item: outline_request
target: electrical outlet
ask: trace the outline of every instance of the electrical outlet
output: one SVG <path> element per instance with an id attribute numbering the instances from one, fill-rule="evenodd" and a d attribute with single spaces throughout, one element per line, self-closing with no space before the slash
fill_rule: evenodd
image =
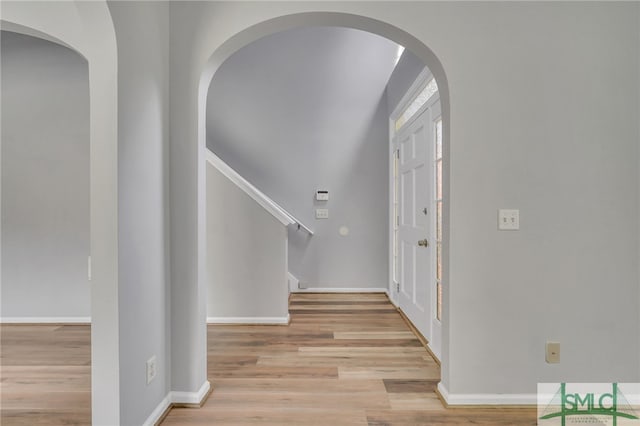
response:
<path id="1" fill-rule="evenodd" d="M 560 342 L 546 342 L 546 362 L 551 364 L 552 363 L 560 363 Z"/>
<path id="2" fill-rule="evenodd" d="M 156 368 L 156 357 L 155 355 L 146 361 L 146 369 L 147 385 L 148 385 L 155 379 L 157 371 Z"/>
<path id="3" fill-rule="evenodd" d="M 499 209 L 498 214 L 498 230 L 519 230 L 519 210 L 515 209 Z"/>
<path id="4" fill-rule="evenodd" d="M 328 219 L 329 217 L 329 210 L 327 209 L 316 209 L 316 219 Z"/>

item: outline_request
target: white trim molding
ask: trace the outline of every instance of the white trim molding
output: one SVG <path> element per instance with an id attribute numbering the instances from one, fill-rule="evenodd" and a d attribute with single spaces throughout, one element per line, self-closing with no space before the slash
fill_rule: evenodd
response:
<path id="1" fill-rule="evenodd" d="M 390 123 L 396 124 L 394 123 L 409 106 L 411 102 L 415 99 L 420 92 L 427 84 L 433 75 L 427 66 L 425 66 L 415 79 L 411 86 L 407 90 L 390 115 Z M 390 129 L 395 133 L 395 125 L 390 125 Z"/>
<path id="2" fill-rule="evenodd" d="M 175 404 L 179 404 L 200 405 L 208 394 L 211 388 L 210 382 L 206 380 L 197 392 L 183 392 L 173 391 L 168 393 L 166 397 L 162 400 L 154 410 L 144 422 L 142 426 L 152 426 L 156 425 L 158 421 L 162 419 Z"/>
<path id="3" fill-rule="evenodd" d="M 225 324 L 248 325 L 288 325 L 290 322 L 290 315 L 288 314 L 284 317 L 207 317 L 207 324 Z"/>
<path id="4" fill-rule="evenodd" d="M 201 387 L 197 392 L 183 392 L 173 391 L 170 393 L 171 403 L 174 404 L 193 404 L 197 405 L 202 403 L 204 398 L 206 397 L 210 390 L 211 386 L 209 381 L 205 381 Z"/>
<path id="5" fill-rule="evenodd" d="M 0 320 L 0 324 L 91 324 L 91 317 L 2 317 Z"/>
<path id="6" fill-rule="evenodd" d="M 294 292 L 298 290 L 299 286 L 299 279 L 289 272 L 288 271 L 288 276 L 289 292 Z"/>
<path id="7" fill-rule="evenodd" d="M 448 406 L 482 405 L 491 406 L 495 405 L 504 406 L 510 406 L 537 405 L 537 394 L 450 394 L 441 382 L 437 386 L 438 392 Z"/>
<path id="8" fill-rule="evenodd" d="M 145 421 L 144 420 L 143 426 L 155 426 L 160 419 L 165 415 L 172 406 L 171 401 L 171 392 L 164 398 L 158 405 Z"/>
<path id="9" fill-rule="evenodd" d="M 292 289 L 292 293 L 383 293 L 388 294 L 388 289 L 384 288 L 336 288 L 314 287 Z"/>

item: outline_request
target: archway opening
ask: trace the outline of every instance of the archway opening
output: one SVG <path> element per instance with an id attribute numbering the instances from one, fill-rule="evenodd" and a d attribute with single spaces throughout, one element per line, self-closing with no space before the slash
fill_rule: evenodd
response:
<path id="1" fill-rule="evenodd" d="M 74 50 L 57 43 L 28 35 L 3 30 L 1 34 L 2 100 L 2 294 L 3 346 L 12 349 L 3 354 L 3 364 L 22 368 L 20 379 L 31 378 L 23 389 L 31 397 L 23 400 L 19 410 L 11 410 L 11 416 L 35 415 L 65 417 L 65 421 L 87 423 L 91 422 L 91 319 L 89 185 L 90 179 L 89 72 L 87 60 Z M 43 402 L 56 375 L 65 375 L 70 380 L 56 386 L 56 394 L 78 410 L 70 413 L 54 413 L 51 406 Z M 3 397 L 11 406 L 13 386 L 6 390 Z M 49 381 L 37 373 L 45 366 L 51 375 Z M 28 327 L 12 324 L 33 324 Z"/>
<path id="2" fill-rule="evenodd" d="M 91 349 L 90 370 L 91 404 L 89 415 L 93 423 L 116 424 L 120 419 L 119 398 L 119 376 L 112 373 L 119 370 L 118 327 L 118 278 L 117 259 L 118 255 L 117 204 L 117 91 L 115 78 L 117 69 L 115 36 L 111 19 L 105 3 L 93 3 L 71 2 L 42 4 L 35 7 L 24 2 L 2 3 L 2 19 L 0 23 L 1 29 L 49 41 L 69 49 L 86 59 L 88 69 L 89 119 L 89 177 L 88 188 L 90 196 L 89 211 L 89 241 L 91 257 L 91 268 L 86 256 L 82 262 L 86 275 L 91 270 L 90 301 L 91 327 Z"/>
<path id="3" fill-rule="evenodd" d="M 448 281 L 448 205 L 449 101 L 447 82 L 442 66 L 431 50 L 421 42 L 404 31 L 385 23 L 355 15 L 319 12 L 293 15 L 278 18 L 253 26 L 236 35 L 221 46 L 210 58 L 206 67 L 201 76 L 199 94 L 199 158 L 198 197 L 199 203 L 198 226 L 200 230 L 206 229 L 206 205 L 207 201 L 205 184 L 207 144 L 211 145 L 211 139 L 207 133 L 207 102 L 209 91 L 216 73 L 222 70 L 225 62 L 244 47 L 262 38 L 296 28 L 315 27 L 339 27 L 360 30 L 383 37 L 404 47 L 428 67 L 439 89 L 441 111 L 442 163 L 442 197 L 444 208 L 442 212 L 441 244 L 442 262 L 442 282 Z M 448 347 L 447 325 L 449 320 L 448 303 L 448 290 L 442 292 L 441 314 L 442 328 L 441 358 L 442 362 L 442 379 L 446 380 L 448 373 L 447 367 Z M 199 287 L 205 290 L 209 285 L 205 269 L 208 261 L 205 241 L 200 240 L 198 245 L 199 279 Z M 340 232 L 348 232 L 348 227 L 340 227 Z M 205 235 L 204 231 L 198 234 Z"/>

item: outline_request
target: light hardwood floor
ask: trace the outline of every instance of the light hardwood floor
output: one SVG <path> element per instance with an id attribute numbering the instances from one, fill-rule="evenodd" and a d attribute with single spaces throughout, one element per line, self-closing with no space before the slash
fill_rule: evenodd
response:
<path id="1" fill-rule="evenodd" d="M 208 326 L 208 357 L 209 377 L 215 389 L 201 409 L 175 408 L 165 420 L 163 426 L 186 425 L 320 425 L 324 426 L 373 425 L 535 425 L 535 409 L 445 409 L 434 392 L 440 377 L 439 367 L 385 296 L 381 294 L 293 294 L 290 303 L 291 324 L 287 326 Z"/>
<path id="2" fill-rule="evenodd" d="M 1 325 L 0 330 L 0 422 L 1 426 L 20 425 L 86 425 L 91 423 L 91 403 L 90 366 L 91 358 L 90 325 Z"/>
<path id="3" fill-rule="evenodd" d="M 297 294 L 292 296 L 290 307 L 292 320 L 290 326 L 208 326 L 208 374 L 214 390 L 202 408 L 174 408 L 164 420 L 162 426 L 189 425 L 341 425 L 535 425 L 535 410 L 531 408 L 519 409 L 445 409 L 434 392 L 440 373 L 439 368 L 384 295 L 374 294 L 341 295 L 329 294 Z M 1 425 L 86 425 L 90 423 L 90 331 L 88 326 L 4 326 L 2 330 L 1 377 Z"/>

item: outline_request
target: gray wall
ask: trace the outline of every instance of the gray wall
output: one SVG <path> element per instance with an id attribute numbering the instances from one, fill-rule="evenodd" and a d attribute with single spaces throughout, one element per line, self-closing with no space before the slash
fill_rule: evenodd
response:
<path id="1" fill-rule="evenodd" d="M 168 128 L 168 68 L 169 4 L 165 2 L 113 2 L 108 4 L 114 21 L 118 44 L 119 143 L 118 148 L 119 178 L 119 276 L 121 425 L 140 425 L 170 391 L 169 305 L 168 290 L 166 212 L 168 200 L 166 191 Z M 146 361 L 154 354 L 156 358 L 157 377 L 150 385 L 146 384 Z"/>
<path id="2" fill-rule="evenodd" d="M 425 64 L 409 50 L 405 50 L 393 71 L 389 79 L 386 90 L 387 99 L 388 115 L 390 116 L 408 90 L 425 67 Z"/>
<path id="3" fill-rule="evenodd" d="M 344 12 L 337 18 L 396 38 L 425 61 L 431 57 L 424 44 L 436 54 L 447 76 L 448 97 L 443 104 L 452 128 L 445 128 L 446 156 L 445 196 L 449 206 L 444 227 L 447 233 L 445 312 L 443 328 L 443 384 L 454 398 L 472 394 L 487 398 L 535 394 L 538 381 L 640 381 L 639 206 L 639 54 L 639 3 L 435 2 L 334 2 L 185 2 L 172 5 L 171 60 L 172 132 L 171 189 L 179 198 L 172 202 L 172 266 L 180 280 L 180 291 L 187 294 L 171 311 L 188 319 L 174 328 L 174 336 L 185 335 L 180 344 L 193 348 L 176 367 L 176 372 L 187 358 L 200 362 L 203 336 L 178 333 L 182 324 L 195 325 L 203 307 L 198 302 L 197 257 L 198 175 L 191 173 L 198 166 L 198 81 L 210 57 L 212 68 L 233 49 L 258 36 L 308 22 L 330 22 L 335 15 L 295 15 L 318 10 Z M 521 209 L 521 231 L 497 232 L 496 215 L 500 207 Z M 558 366 L 544 363 L 544 342 L 556 338 L 562 342 L 562 362 Z M 182 371 L 180 377 L 186 387 L 199 387 L 203 372 Z M 389 24 L 349 18 L 353 14 L 369 17 Z"/>
<path id="4" fill-rule="evenodd" d="M 229 58 L 214 76 L 209 92 L 207 108 L 207 146 L 253 184 L 316 232 L 311 239 L 303 232 L 290 233 L 289 269 L 300 281 L 311 287 L 330 287 L 387 288 L 388 121 L 384 89 L 395 62 L 397 44 L 372 34 L 344 28 L 315 27 L 289 31 L 269 36 L 242 49 Z M 314 202 L 316 189 L 330 190 L 330 201 L 322 203 Z M 319 207 L 330 209 L 329 220 L 315 220 L 315 210 Z M 349 228 L 349 236 L 342 236 L 337 232 L 342 225 Z"/>
<path id="5" fill-rule="evenodd" d="M 456 42 L 449 42 L 442 56 L 451 86 L 450 199 L 450 350 L 451 392 L 535 393 L 536 381 L 625 381 L 640 379 L 640 344 L 638 260 L 638 144 L 639 26 L 639 4 L 529 4 L 505 6 L 496 3 L 449 9 L 443 18 L 447 22 L 458 20 Z M 520 232 L 498 232 L 496 224 L 497 208 L 520 208 Z M 548 339 L 562 342 L 562 364 L 553 366 L 544 362 L 544 345 Z M 460 52 L 453 52 L 463 39 L 466 45 Z M 482 367 L 470 359 L 481 360 Z M 502 348 L 497 358 L 495 347 Z"/>
<path id="6" fill-rule="evenodd" d="M 90 287 L 87 277 L 87 257 L 89 253 L 89 88 L 87 63 L 80 55 L 63 46 L 21 34 L 2 32 L 1 48 L 2 98 L 2 280 L 2 317 L 87 319 L 91 316 Z"/>
<path id="7" fill-rule="evenodd" d="M 287 228 L 222 174 L 214 166 L 207 164 L 207 274 L 209 285 L 207 313 L 208 317 L 225 318 L 248 318 L 265 317 L 286 319 L 288 315 L 287 252 Z"/>

